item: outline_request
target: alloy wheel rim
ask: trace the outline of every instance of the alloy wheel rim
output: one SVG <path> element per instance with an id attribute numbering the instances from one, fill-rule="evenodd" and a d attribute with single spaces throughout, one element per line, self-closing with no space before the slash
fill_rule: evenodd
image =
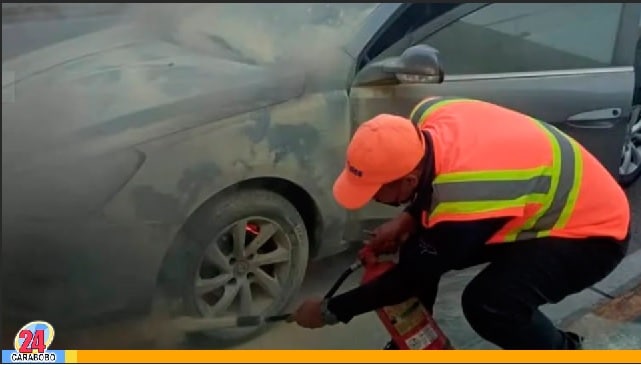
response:
<path id="1" fill-rule="evenodd" d="M 218 317 L 258 315 L 268 310 L 281 293 L 283 282 L 292 270 L 292 242 L 279 224 L 265 217 L 251 217 L 237 221 L 226 227 L 206 249 L 194 281 L 194 291 L 197 307 L 203 317 Z"/>
<path id="2" fill-rule="evenodd" d="M 623 149 L 619 173 L 624 176 L 634 174 L 641 166 L 641 118 L 638 118 L 636 122 L 631 124 Z"/>

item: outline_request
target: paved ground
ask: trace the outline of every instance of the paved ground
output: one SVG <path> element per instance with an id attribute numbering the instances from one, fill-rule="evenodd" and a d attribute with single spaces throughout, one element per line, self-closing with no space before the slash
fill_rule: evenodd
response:
<path id="1" fill-rule="evenodd" d="M 623 295 L 611 301 L 609 301 L 573 322 L 568 327 L 573 330 L 586 336 L 586 340 L 584 344 L 587 348 L 612 349 L 641 349 L 641 283 L 635 288 Z"/>

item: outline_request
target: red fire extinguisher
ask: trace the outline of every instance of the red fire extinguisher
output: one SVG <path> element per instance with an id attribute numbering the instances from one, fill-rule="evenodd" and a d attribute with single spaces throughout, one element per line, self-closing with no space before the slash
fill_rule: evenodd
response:
<path id="1" fill-rule="evenodd" d="M 440 350 L 453 349 L 449 340 L 437 324 L 430 313 L 417 298 L 411 298 L 401 303 L 381 308 L 376 311 L 379 318 L 391 336 L 392 340 L 399 349 L 420 350 Z M 359 257 L 364 268 L 364 274 L 362 278 L 362 283 L 366 283 L 375 279 L 393 267 L 395 263 L 390 260 L 380 260 L 366 247 L 359 252 Z"/>

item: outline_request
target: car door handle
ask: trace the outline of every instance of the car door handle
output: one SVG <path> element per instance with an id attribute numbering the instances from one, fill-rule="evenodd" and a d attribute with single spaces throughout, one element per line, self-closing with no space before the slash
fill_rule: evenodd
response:
<path id="1" fill-rule="evenodd" d="M 620 117 L 622 112 L 622 108 L 605 108 L 603 109 L 593 110 L 572 115 L 567 120 L 567 124 L 579 128 L 594 128 L 598 129 L 605 128 L 611 128 Z"/>

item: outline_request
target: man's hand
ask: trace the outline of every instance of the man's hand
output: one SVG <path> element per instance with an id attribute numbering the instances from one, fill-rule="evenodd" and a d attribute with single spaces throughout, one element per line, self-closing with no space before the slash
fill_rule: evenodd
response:
<path id="1" fill-rule="evenodd" d="M 395 252 L 400 244 L 406 240 L 410 234 L 414 231 L 416 224 L 413 218 L 407 212 L 402 212 L 400 215 L 376 228 L 371 234 L 371 237 L 364 243 L 369 245 L 371 252 L 378 254 L 382 254 Z"/>
<path id="2" fill-rule="evenodd" d="M 322 299 L 312 298 L 304 301 L 292 315 L 292 320 L 302 327 L 311 329 L 325 327 L 325 323 L 321 311 L 321 307 Z"/>

